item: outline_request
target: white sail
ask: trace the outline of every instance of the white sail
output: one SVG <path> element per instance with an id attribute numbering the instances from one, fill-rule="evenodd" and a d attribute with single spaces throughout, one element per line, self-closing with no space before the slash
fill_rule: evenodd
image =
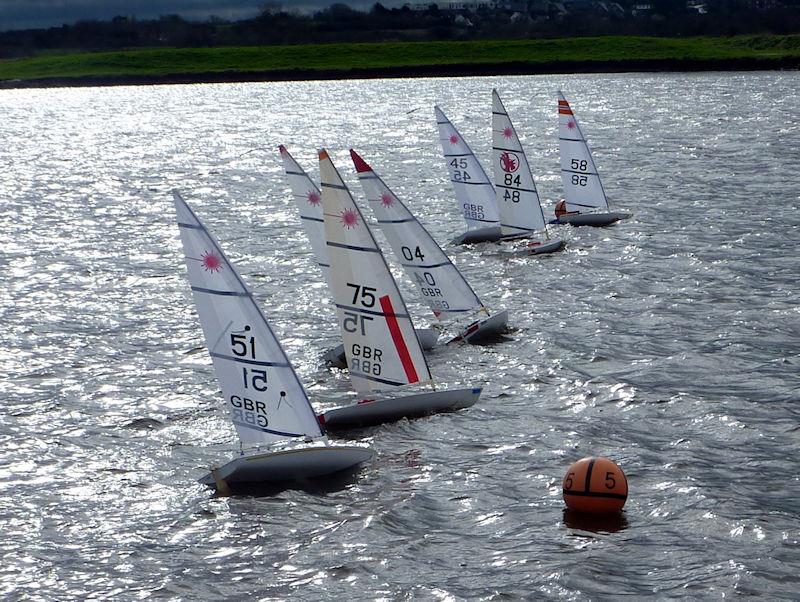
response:
<path id="1" fill-rule="evenodd" d="M 497 227 L 500 219 L 494 189 L 486 173 L 467 143 L 439 107 L 434 107 L 440 140 L 447 168 L 459 206 L 470 229 Z"/>
<path id="2" fill-rule="evenodd" d="M 328 254 L 325 239 L 321 193 L 319 189 L 314 182 L 294 159 L 283 144 L 279 148 L 284 167 L 292 192 L 292 196 L 299 211 L 302 223 L 312 248 L 315 259 L 330 287 L 330 280 Z"/>
<path id="3" fill-rule="evenodd" d="M 321 185 L 326 238 L 330 262 L 332 289 L 343 339 L 349 372 L 354 389 L 361 393 L 389 389 L 416 382 L 431 382 L 431 376 L 407 309 L 383 256 L 363 217 L 325 150 L 319 153 Z"/>
<path id="4" fill-rule="evenodd" d="M 558 91 L 558 130 L 562 180 L 565 194 L 566 210 L 571 211 L 584 212 L 588 209 L 603 208 L 608 208 L 608 202 L 601 181 L 585 138 L 568 102 L 560 91 Z"/>
<path id="5" fill-rule="evenodd" d="M 483 309 L 482 303 L 459 271 L 423 226 L 377 174 L 352 148 L 350 153 L 365 194 L 394 253 L 410 278 L 416 285 L 422 297 L 439 319 L 470 314 Z"/>
<path id="6" fill-rule="evenodd" d="M 500 216 L 501 232 L 503 236 L 518 236 L 546 230 L 545 221 L 534 179 L 526 156 L 514 127 L 496 90 L 492 90 L 492 159 L 497 202 Z"/>
<path id="7" fill-rule="evenodd" d="M 323 435 L 307 396 L 288 359 L 248 289 L 215 240 L 178 193 L 173 192 L 191 288 L 215 372 L 233 423 L 244 446 L 259 446 L 292 437 L 319 437 Z"/>

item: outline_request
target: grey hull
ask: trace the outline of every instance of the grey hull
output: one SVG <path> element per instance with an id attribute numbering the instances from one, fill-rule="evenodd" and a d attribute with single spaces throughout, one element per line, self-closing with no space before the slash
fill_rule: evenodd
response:
<path id="1" fill-rule="evenodd" d="M 589 226 L 600 227 L 610 225 L 620 220 L 630 218 L 633 214 L 622 212 L 610 212 L 606 213 L 593 213 L 587 214 L 565 215 L 560 216 L 555 223 L 568 224 L 575 226 Z"/>
<path id="2" fill-rule="evenodd" d="M 330 410 L 319 416 L 320 422 L 329 430 L 343 429 L 380 424 L 406 418 L 423 416 L 439 412 L 459 410 L 474 405 L 480 396 L 482 388 L 472 388 L 470 389 L 458 389 L 417 394 L 395 398 L 365 401 L 355 404 Z"/>
<path id="3" fill-rule="evenodd" d="M 289 450 L 241 456 L 225 464 L 216 471 L 218 477 L 230 485 L 243 484 L 274 483 L 321 477 L 352 468 L 372 458 L 373 452 L 369 447 L 331 445 L 322 447 L 306 447 Z M 216 483 L 213 473 L 208 473 L 198 480 L 202 483 L 214 487 Z"/>
<path id="4" fill-rule="evenodd" d="M 466 327 L 459 335 L 448 342 L 448 344 L 462 342 L 471 343 L 478 343 L 490 339 L 496 338 L 506 330 L 508 315 L 507 310 L 503 310 L 495 314 L 484 320 L 475 322 Z"/>
<path id="5" fill-rule="evenodd" d="M 562 240 L 558 239 L 556 240 L 552 240 L 541 244 L 529 245 L 518 252 L 520 253 L 530 255 L 539 255 L 553 253 L 560 251 L 566 246 L 566 242 Z"/>
<path id="6" fill-rule="evenodd" d="M 469 244 L 483 242 L 495 242 L 501 240 L 502 236 L 500 226 L 491 227 L 469 230 L 454 238 L 451 242 L 454 244 Z"/>

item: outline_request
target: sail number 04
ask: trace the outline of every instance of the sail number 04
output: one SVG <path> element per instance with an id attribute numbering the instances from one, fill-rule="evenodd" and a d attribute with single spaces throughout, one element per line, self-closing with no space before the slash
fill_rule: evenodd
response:
<path id="1" fill-rule="evenodd" d="M 402 245 L 401 249 L 402 257 L 408 261 L 412 261 L 416 258 L 423 262 L 425 256 L 422 252 L 420 247 L 416 246 L 415 250 L 413 251 L 408 247 Z"/>

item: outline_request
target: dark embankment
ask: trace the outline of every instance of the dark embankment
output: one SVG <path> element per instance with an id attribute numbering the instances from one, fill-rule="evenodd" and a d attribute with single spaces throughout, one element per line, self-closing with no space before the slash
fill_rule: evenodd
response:
<path id="1" fill-rule="evenodd" d="M 800 35 L 764 35 L 717 38 L 680 38 L 615 37 L 536 40 L 305 45 L 228 48 L 188 48 L 135 50 L 115 52 L 64 54 L 0 61 L 0 87 L 94 86 L 105 85 L 293 80 L 392 77 L 466 76 L 474 75 L 594 72 L 800 69 Z"/>

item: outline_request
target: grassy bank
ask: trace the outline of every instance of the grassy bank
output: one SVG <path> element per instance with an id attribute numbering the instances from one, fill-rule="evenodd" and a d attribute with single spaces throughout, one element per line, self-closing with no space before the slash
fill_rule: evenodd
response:
<path id="1" fill-rule="evenodd" d="M 747 60 L 751 62 L 785 60 L 795 66 L 800 64 L 800 35 L 762 35 L 758 36 L 681 38 L 613 37 L 532 40 L 351 44 L 245 47 L 143 49 L 127 51 L 44 55 L 26 59 L 0 60 L 0 82 L 57 78 L 163 78 L 178 75 L 204 82 L 203 74 L 260 74 L 267 80 L 271 72 L 287 80 L 294 71 L 310 78 L 317 72 L 327 77 L 361 73 L 422 68 L 431 74 L 438 68 L 471 65 L 495 66 L 512 65 L 532 73 L 560 65 L 585 64 L 593 71 L 605 64 L 634 64 L 638 62 L 718 63 Z"/>

